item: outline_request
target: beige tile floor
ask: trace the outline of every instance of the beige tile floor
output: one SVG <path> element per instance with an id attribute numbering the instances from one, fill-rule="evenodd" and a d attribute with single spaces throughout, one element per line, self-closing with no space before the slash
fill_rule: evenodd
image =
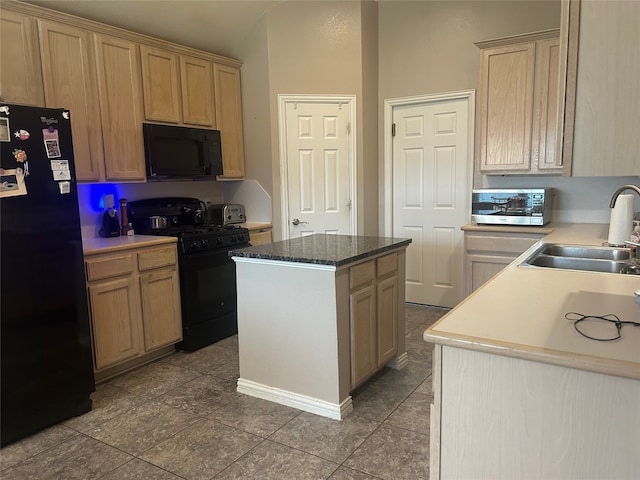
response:
<path id="1" fill-rule="evenodd" d="M 1 480 L 36 479 L 168 480 L 251 479 L 297 480 L 314 479 L 349 480 L 411 480 L 428 478 L 429 440 L 429 405 L 431 398 L 431 346 L 422 340 L 422 331 L 447 311 L 442 309 L 406 304 L 406 342 L 410 365 L 399 371 L 386 369 L 354 394 L 354 411 L 340 422 L 237 393 L 234 386 L 239 374 L 236 336 L 190 354 L 178 353 L 100 385 L 92 396 L 93 410 L 0 450 L 0 476 Z"/>

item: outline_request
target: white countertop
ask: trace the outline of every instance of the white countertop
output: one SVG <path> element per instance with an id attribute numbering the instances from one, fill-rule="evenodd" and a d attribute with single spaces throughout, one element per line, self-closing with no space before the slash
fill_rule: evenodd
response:
<path id="1" fill-rule="evenodd" d="M 574 328 L 573 322 L 565 319 L 565 313 L 570 311 L 594 315 L 615 314 L 622 320 L 640 322 L 640 300 L 632 293 L 640 287 L 640 276 L 517 266 L 540 243 L 537 243 L 490 281 L 468 297 L 423 334 L 426 341 L 577 368 L 631 378 L 640 379 L 640 327 L 626 325 L 622 327 L 622 339 L 609 342 L 599 342 L 582 337 Z M 606 239 L 609 226 L 598 224 L 557 225 L 541 242 L 592 245 L 601 245 Z"/>

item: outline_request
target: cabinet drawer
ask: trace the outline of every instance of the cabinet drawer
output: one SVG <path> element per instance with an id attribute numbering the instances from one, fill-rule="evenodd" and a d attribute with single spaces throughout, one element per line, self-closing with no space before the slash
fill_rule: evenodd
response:
<path id="1" fill-rule="evenodd" d="M 519 255 L 529 248 L 540 239 L 543 235 L 538 235 L 534 237 L 522 237 L 478 236 L 466 235 L 466 251 L 477 251 L 500 252 L 511 253 Z"/>
<path id="2" fill-rule="evenodd" d="M 90 281 L 113 277 L 132 273 L 134 269 L 133 254 L 129 253 L 127 254 L 109 256 L 103 256 L 92 258 L 86 260 L 86 268 L 87 280 Z"/>
<path id="3" fill-rule="evenodd" d="M 354 266 L 350 268 L 350 287 L 352 290 L 371 283 L 375 280 L 375 265 L 373 259 Z"/>
<path id="4" fill-rule="evenodd" d="M 138 271 L 144 271 L 165 266 L 176 264 L 177 260 L 176 247 L 172 246 L 170 247 L 158 248 L 142 251 L 138 253 Z"/>
<path id="5" fill-rule="evenodd" d="M 378 278 L 387 276 L 391 274 L 395 274 L 397 270 L 397 253 L 393 253 L 381 257 L 377 259 L 377 274 Z"/>

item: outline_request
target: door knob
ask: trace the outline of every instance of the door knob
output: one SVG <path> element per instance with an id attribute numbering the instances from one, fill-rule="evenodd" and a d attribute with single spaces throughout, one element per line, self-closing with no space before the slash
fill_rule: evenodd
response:
<path id="1" fill-rule="evenodd" d="M 292 221 L 292 224 L 295 225 L 304 224 L 308 224 L 309 222 L 304 221 L 300 221 L 298 218 L 294 218 Z"/>

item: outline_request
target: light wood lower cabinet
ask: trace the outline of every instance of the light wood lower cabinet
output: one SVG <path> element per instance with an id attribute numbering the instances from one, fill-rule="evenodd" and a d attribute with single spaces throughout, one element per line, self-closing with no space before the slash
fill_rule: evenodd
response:
<path id="1" fill-rule="evenodd" d="M 182 339 L 182 329 L 176 245 L 162 247 L 136 248 L 116 253 L 99 254 L 88 256 L 85 261 L 92 330 L 96 379 L 100 381 L 132 368 L 173 350 L 173 345 Z"/>
<path id="2" fill-rule="evenodd" d="M 250 238 L 250 242 L 253 246 L 265 244 L 272 243 L 272 228 L 267 229 L 251 230 L 249 232 Z"/>
<path id="3" fill-rule="evenodd" d="M 638 380 L 490 353 L 437 344 L 433 354 L 433 400 L 430 413 L 430 460 L 429 479 L 505 478 L 572 479 L 591 478 L 624 479 L 636 478 L 640 463 L 636 454 L 640 433 L 640 417 L 637 413 L 640 402 L 640 384 Z"/>
<path id="4" fill-rule="evenodd" d="M 535 243 L 543 237 L 543 233 L 512 233 L 490 232 L 471 232 L 465 231 L 465 240 L 464 281 L 464 293 L 465 297 L 480 287 Z"/>
<path id="5" fill-rule="evenodd" d="M 398 352 L 398 303 L 397 252 L 355 265 L 350 268 L 350 298 L 351 370 L 351 387 L 354 388 L 361 384 Z"/>

